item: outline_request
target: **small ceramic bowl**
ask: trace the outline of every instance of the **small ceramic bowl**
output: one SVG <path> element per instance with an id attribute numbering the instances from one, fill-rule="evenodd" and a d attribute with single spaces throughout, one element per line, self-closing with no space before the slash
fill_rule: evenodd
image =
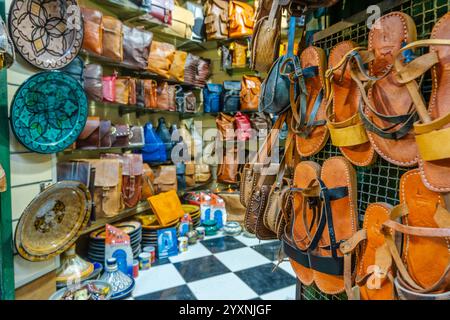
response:
<path id="1" fill-rule="evenodd" d="M 242 228 L 240 224 L 237 222 L 227 222 L 224 227 L 223 229 L 225 233 L 225 234 L 234 236 L 238 235 L 242 232 Z"/>

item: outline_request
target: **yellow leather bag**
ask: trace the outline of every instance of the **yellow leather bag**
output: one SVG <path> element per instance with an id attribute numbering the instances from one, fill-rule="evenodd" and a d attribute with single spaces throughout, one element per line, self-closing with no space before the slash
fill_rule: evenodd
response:
<path id="1" fill-rule="evenodd" d="M 169 72 L 170 77 L 178 81 L 183 82 L 184 82 L 184 76 L 186 60 L 187 56 L 187 52 L 181 51 L 176 51 L 174 57 L 173 63 L 171 65 Z"/>
<path id="2" fill-rule="evenodd" d="M 192 31 L 194 24 L 194 16 L 192 12 L 184 8 L 179 6 L 175 6 L 172 12 L 172 25 L 168 28 L 168 32 L 180 37 L 188 39 L 192 38 Z"/>
<path id="3" fill-rule="evenodd" d="M 148 198 L 148 201 L 160 225 L 167 225 L 179 219 L 184 215 L 184 211 L 181 204 L 180 200 L 175 190 L 171 190 Z"/>

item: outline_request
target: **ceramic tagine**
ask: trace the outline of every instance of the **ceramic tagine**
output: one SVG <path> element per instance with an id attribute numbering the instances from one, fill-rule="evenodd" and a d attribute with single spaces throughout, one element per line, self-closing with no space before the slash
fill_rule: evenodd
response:
<path id="1" fill-rule="evenodd" d="M 112 294 L 111 299 L 114 300 L 122 299 L 129 296 L 132 292 L 134 288 L 135 284 L 134 279 L 125 274 L 121 271 L 118 268 L 117 262 L 115 258 L 111 258 L 106 261 L 105 272 L 100 278 L 99 280 L 104 281 L 110 284 L 112 288 Z"/>
<path id="2" fill-rule="evenodd" d="M 75 249 L 75 245 L 72 245 L 67 251 L 62 254 L 61 262 L 61 266 L 57 269 L 57 275 L 56 279 L 57 285 L 67 285 L 81 282 L 87 279 L 91 276 L 94 271 L 94 265 L 84 260 L 76 254 Z"/>

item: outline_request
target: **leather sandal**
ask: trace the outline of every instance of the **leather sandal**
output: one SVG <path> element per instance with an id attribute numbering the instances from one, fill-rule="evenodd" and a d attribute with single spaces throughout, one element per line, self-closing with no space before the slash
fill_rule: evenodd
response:
<path id="1" fill-rule="evenodd" d="M 293 205 L 292 204 L 291 223 L 290 228 L 286 229 L 285 236 L 288 240 L 290 244 L 299 250 L 303 251 L 306 263 L 302 264 L 291 258 L 289 259 L 292 267 L 298 278 L 303 284 L 308 286 L 313 283 L 313 272 L 310 268 L 306 252 L 312 238 L 311 234 L 314 234 L 319 214 L 320 205 L 319 198 L 319 187 L 311 185 L 320 177 L 321 166 L 317 163 L 310 161 L 299 162 L 295 169 L 291 193 Z"/>
<path id="2" fill-rule="evenodd" d="M 393 277 L 392 260 L 382 230 L 382 224 L 389 219 L 392 206 L 386 203 L 373 203 L 368 206 L 365 213 L 364 218 L 363 228 L 356 233 L 348 240 L 341 244 L 340 248 L 344 255 L 344 278 L 347 296 L 351 300 L 358 299 L 352 288 L 354 282 L 357 286 L 359 291 L 358 294 L 360 300 L 395 300 Z M 356 254 L 358 258 L 356 269 L 356 276 L 352 274 L 351 268 L 352 254 Z"/>
<path id="3" fill-rule="evenodd" d="M 406 172 L 400 179 L 400 204 L 392 209 L 390 220 L 385 221 L 383 225 L 385 238 L 392 258 L 396 265 L 398 272 L 395 283 L 397 291 L 401 297 L 412 293 L 416 299 L 424 298 L 433 299 L 433 294 L 443 295 L 450 300 L 450 213 L 445 209 L 445 203 L 442 195 L 426 188 L 421 179 L 419 169 Z M 395 243 L 394 238 L 395 232 L 403 234 L 403 249 L 401 257 Z M 396 222 L 395 218 L 401 218 L 401 223 Z"/>
<path id="4" fill-rule="evenodd" d="M 327 124 L 333 145 L 337 146 L 345 157 L 353 164 L 359 166 L 368 166 L 374 163 L 376 159 L 376 153 L 369 140 L 363 123 L 358 112 L 362 100 L 358 85 L 352 78 L 352 60 L 361 56 L 359 52 L 362 48 L 358 47 L 353 41 L 344 41 L 335 46 L 330 52 L 328 64 L 329 68 L 326 74 L 326 92 L 327 99 L 326 114 Z"/>
<path id="5" fill-rule="evenodd" d="M 419 166 L 422 179 L 427 188 L 436 192 L 450 192 L 450 143 L 450 103 L 449 98 L 450 82 L 450 71 L 449 67 L 450 59 L 450 13 L 446 13 L 436 24 L 433 29 L 429 40 L 423 40 L 412 43 L 401 50 L 395 61 L 395 66 L 398 73 L 398 81 L 405 84 L 416 106 L 420 121 L 414 124 L 416 139 L 420 157 Z M 420 77 L 431 68 L 432 82 L 432 91 L 428 111 L 415 79 Z M 430 46 L 430 52 L 417 58 L 405 66 L 401 62 L 403 53 L 419 47 L 426 47 Z"/>
<path id="6" fill-rule="evenodd" d="M 327 62 L 324 50 L 320 48 L 311 46 L 305 49 L 302 53 L 300 59 L 306 93 L 306 95 L 299 95 L 295 101 L 291 98 L 291 106 L 293 114 L 291 126 L 296 135 L 296 140 L 297 150 L 300 156 L 306 157 L 314 155 L 322 149 L 328 140 L 328 130 L 326 126 L 325 113 L 326 100 L 324 98 L 325 74 Z"/>
<path id="7" fill-rule="evenodd" d="M 417 115 L 414 104 L 408 92 L 407 87 L 397 81 L 396 73 L 393 67 L 394 59 L 396 55 L 402 47 L 416 40 L 416 27 L 411 17 L 401 12 L 392 12 L 380 18 L 370 32 L 368 50 L 373 53 L 374 58 L 369 65 L 369 73 L 372 78 L 376 76 L 377 80 L 369 79 L 364 86 L 358 82 L 364 102 L 364 108 L 361 104 L 360 115 L 365 125 L 371 143 L 379 155 L 389 162 L 399 166 L 411 167 L 416 165 L 418 161 L 418 153 L 412 130 Z M 405 54 L 405 60 L 411 59 L 411 52 L 407 52 L 409 56 Z"/>

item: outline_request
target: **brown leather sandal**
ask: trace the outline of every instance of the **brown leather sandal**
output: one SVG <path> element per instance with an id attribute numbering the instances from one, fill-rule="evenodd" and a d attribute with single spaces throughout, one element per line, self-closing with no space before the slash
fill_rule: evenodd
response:
<path id="1" fill-rule="evenodd" d="M 354 41 L 344 41 L 335 46 L 330 52 L 328 65 L 330 69 L 326 72 L 327 86 L 327 105 L 326 109 L 327 123 L 333 145 L 339 147 L 342 154 L 353 164 L 359 166 L 368 166 L 374 163 L 376 159 L 376 153 L 369 140 L 364 126 L 358 112 L 360 103 L 362 103 L 361 95 L 358 85 L 352 78 L 351 70 L 352 66 L 351 60 L 360 49 Z"/>
<path id="2" fill-rule="evenodd" d="M 419 163 L 420 171 L 424 184 L 431 190 L 438 192 L 450 192 L 450 143 L 450 104 L 449 96 L 450 88 L 449 72 L 450 54 L 450 13 L 447 13 L 437 22 L 432 31 L 430 39 L 414 42 L 402 49 L 396 60 L 395 66 L 398 73 L 398 81 L 406 85 L 416 106 L 420 121 L 414 125 L 416 140 L 420 156 Z M 428 111 L 415 79 L 423 75 L 430 67 L 432 76 L 432 91 Z M 401 62 L 403 53 L 415 48 L 430 46 L 430 52 L 414 60 L 404 67 Z"/>
<path id="3" fill-rule="evenodd" d="M 295 102 L 291 101 L 293 113 L 291 128 L 297 135 L 296 140 L 297 150 L 300 155 L 304 157 L 312 156 L 321 150 L 327 142 L 329 134 L 326 126 L 325 113 L 326 100 L 324 98 L 325 72 L 327 67 L 326 56 L 324 50 L 320 48 L 311 46 L 305 49 L 302 53 L 300 59 L 307 94 L 299 96 Z"/>
<path id="4" fill-rule="evenodd" d="M 418 153 L 412 129 L 416 114 L 415 107 L 406 86 L 396 81 L 396 73 L 393 69 L 394 58 L 401 48 L 407 44 L 416 40 L 416 27 L 411 17 L 401 12 L 392 12 L 380 18 L 369 33 L 369 42 L 368 49 L 375 56 L 369 67 L 369 74 L 373 77 L 377 77 L 376 81 L 368 81 L 361 91 L 365 104 L 364 110 L 360 113 L 366 127 L 370 141 L 378 154 L 389 162 L 399 166 L 411 167 L 416 165 L 418 161 Z"/>

